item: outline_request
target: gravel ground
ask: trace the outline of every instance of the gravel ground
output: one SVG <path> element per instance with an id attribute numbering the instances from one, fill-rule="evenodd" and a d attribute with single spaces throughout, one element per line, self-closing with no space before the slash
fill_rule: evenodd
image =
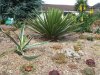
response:
<path id="1" fill-rule="evenodd" d="M 89 41 L 85 39 L 79 39 L 78 36 L 80 34 L 75 34 L 72 36 L 73 35 L 67 36 L 64 38 L 60 40 L 57 41 L 59 42 L 50 42 L 46 44 L 37 46 L 33 48 L 28 50 L 26 53 L 26 54 L 33 55 L 31 54 L 38 55 L 42 55 L 37 58 L 30 61 L 27 60 L 12 51 L 9 51 L 14 48 L 15 45 L 11 42 L 9 38 L 5 37 L 1 32 L 0 35 L 3 35 L 1 36 L 0 37 L 0 54 L 3 54 L 1 53 L 6 52 L 5 55 L 1 56 L 0 57 L 0 75 L 25 75 L 21 72 L 20 67 L 25 64 L 29 64 L 29 63 L 34 65 L 35 69 L 34 72 L 27 74 L 30 75 L 48 75 L 49 71 L 54 70 L 58 70 L 61 75 L 82 75 L 82 70 L 87 67 L 89 66 L 84 62 L 88 59 L 93 59 L 95 61 L 96 65 L 96 66 L 92 68 L 95 70 L 95 75 L 100 75 L 100 40 Z M 82 57 L 81 55 L 81 59 L 77 59 L 77 60 L 73 58 L 69 57 L 67 58 L 66 56 L 67 63 L 60 64 L 56 63 L 53 60 L 52 62 L 52 57 L 57 53 L 64 52 L 64 50 L 70 48 L 72 49 L 75 44 L 76 44 L 79 43 L 82 45 L 82 52 L 84 53 Z M 42 40 L 38 38 L 40 37 L 34 37 L 31 42 L 32 43 L 36 43 L 42 41 Z M 73 66 L 71 67 L 70 65 L 74 65 L 74 68 Z M 54 47 L 57 46 L 56 48 Z"/>

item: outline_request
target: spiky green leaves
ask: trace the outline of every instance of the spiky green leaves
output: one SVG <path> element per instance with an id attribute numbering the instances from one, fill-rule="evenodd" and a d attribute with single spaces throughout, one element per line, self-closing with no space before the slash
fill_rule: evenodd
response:
<path id="1" fill-rule="evenodd" d="M 76 30 L 78 25 L 75 24 L 76 18 L 76 16 L 72 14 L 68 14 L 65 16 L 63 15 L 63 11 L 60 11 L 62 10 L 52 8 L 52 9 L 47 10 L 49 11 L 43 12 L 43 15 L 42 16 L 38 15 L 37 14 L 37 18 L 35 20 L 31 19 L 29 21 L 30 26 L 34 29 L 33 30 L 37 31 L 38 32 L 44 36 L 50 39 L 53 39 L 65 34 L 69 32 L 71 32 L 75 30 L 75 28 Z"/>

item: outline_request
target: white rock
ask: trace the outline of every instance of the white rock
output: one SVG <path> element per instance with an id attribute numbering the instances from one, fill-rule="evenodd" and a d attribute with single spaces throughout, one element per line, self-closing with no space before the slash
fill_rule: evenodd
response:
<path id="1" fill-rule="evenodd" d="M 80 58 L 80 55 L 72 49 L 68 48 L 65 50 L 65 55 L 69 57 Z"/>

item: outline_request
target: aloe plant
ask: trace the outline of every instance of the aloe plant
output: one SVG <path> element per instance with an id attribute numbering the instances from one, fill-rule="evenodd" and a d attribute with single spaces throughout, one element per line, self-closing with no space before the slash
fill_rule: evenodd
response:
<path id="1" fill-rule="evenodd" d="M 27 25 L 30 25 L 30 28 L 35 31 L 46 37 L 50 39 L 54 39 L 59 37 L 60 36 L 73 31 L 76 30 L 79 24 L 74 23 L 76 22 L 76 16 L 72 14 L 68 14 L 65 16 L 63 15 L 63 11 L 60 11 L 62 10 L 52 8 L 52 9 L 47 10 L 49 11 L 43 12 L 43 16 L 39 15 L 36 16 L 38 17 L 34 20 L 35 19 L 31 19 L 27 22 L 30 23 Z"/>
<path id="2" fill-rule="evenodd" d="M 46 43 L 47 42 L 44 42 L 36 44 L 29 45 L 30 41 L 32 40 L 33 36 L 28 40 L 28 39 L 25 35 L 24 33 L 25 25 L 22 25 L 20 32 L 20 34 L 18 36 L 15 32 L 14 35 L 15 33 L 18 38 L 19 42 L 18 42 L 10 35 L 2 29 L 1 29 L 4 34 L 5 34 L 15 43 L 16 47 L 16 51 L 22 55 L 26 57 L 28 57 L 24 55 L 24 51 L 28 49 L 33 47 L 34 46 Z"/>

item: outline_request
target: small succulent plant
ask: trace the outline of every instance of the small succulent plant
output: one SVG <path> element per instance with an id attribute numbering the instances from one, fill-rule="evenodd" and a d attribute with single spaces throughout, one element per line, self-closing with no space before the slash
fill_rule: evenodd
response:
<path id="1" fill-rule="evenodd" d="M 89 67 L 95 67 L 95 61 L 92 59 L 88 59 L 87 58 L 86 63 Z"/>
<path id="2" fill-rule="evenodd" d="M 22 71 L 20 72 L 26 73 L 33 72 L 35 69 L 33 65 L 31 64 L 26 64 L 22 66 L 20 70 Z"/>
<path id="3" fill-rule="evenodd" d="M 79 36 L 79 39 L 86 39 L 88 37 L 82 34 Z"/>
<path id="4" fill-rule="evenodd" d="M 81 75 L 95 75 L 95 71 L 93 69 L 89 68 L 85 68 L 82 72 L 83 74 Z"/>
<path id="5" fill-rule="evenodd" d="M 88 36 L 87 39 L 89 41 L 93 41 L 95 39 L 91 36 Z"/>
<path id="6" fill-rule="evenodd" d="M 60 74 L 57 70 L 53 70 L 49 72 L 49 75 L 60 75 Z"/>
<path id="7" fill-rule="evenodd" d="M 62 53 L 59 53 L 55 54 L 52 58 L 53 61 L 59 64 L 62 64 L 67 62 L 67 60 L 66 56 Z"/>
<path id="8" fill-rule="evenodd" d="M 68 64 L 68 67 L 71 69 L 78 69 L 78 66 L 75 64 Z"/>
<path id="9" fill-rule="evenodd" d="M 74 49 L 75 51 L 79 51 L 83 49 L 82 48 L 81 44 L 76 44 L 78 45 L 74 45 Z"/>
<path id="10" fill-rule="evenodd" d="M 63 48 L 62 44 L 57 43 L 55 44 L 50 48 L 52 48 L 56 50 L 62 49 Z"/>

